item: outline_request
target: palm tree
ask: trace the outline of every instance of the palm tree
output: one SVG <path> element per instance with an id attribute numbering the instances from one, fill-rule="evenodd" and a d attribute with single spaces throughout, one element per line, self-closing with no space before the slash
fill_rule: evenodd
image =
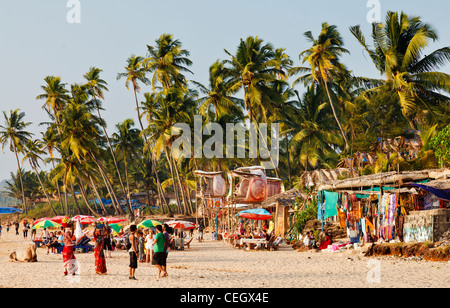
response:
<path id="1" fill-rule="evenodd" d="M 235 55 L 232 54 L 226 50 L 224 51 L 232 58 L 223 62 L 228 65 L 225 69 L 225 73 L 233 79 L 232 84 L 231 91 L 236 91 L 240 89 L 244 89 L 244 105 L 250 120 L 250 123 L 254 123 L 256 114 L 254 109 L 262 104 L 263 96 L 269 92 L 268 84 L 276 80 L 278 76 L 286 76 L 285 70 L 281 69 L 286 67 L 280 61 L 283 57 L 276 53 L 273 46 L 269 43 L 263 45 L 263 40 L 250 36 L 245 41 L 241 39 Z"/>
<path id="2" fill-rule="evenodd" d="M 448 109 L 450 98 L 450 75 L 436 71 L 450 61 L 450 47 L 444 47 L 424 55 L 425 50 L 430 44 L 438 39 L 436 32 L 429 24 L 423 23 L 419 17 L 411 17 L 402 12 L 401 14 L 389 11 L 386 16 L 385 24 L 373 22 L 372 27 L 373 48 L 367 44 L 359 26 L 350 27 L 351 32 L 369 55 L 377 70 L 385 77 L 385 81 L 382 85 L 366 91 L 365 96 L 369 98 L 375 94 L 381 92 L 390 93 L 395 99 L 395 103 L 399 105 L 403 115 L 409 122 L 412 128 L 416 129 L 418 121 L 431 116 L 432 120 L 430 125 L 440 122 L 436 117 L 438 109 Z"/>
<path id="3" fill-rule="evenodd" d="M 186 88 L 186 81 L 185 77 L 182 73 L 187 72 L 192 73 L 187 67 L 192 65 L 192 62 L 188 59 L 189 53 L 187 50 L 182 49 L 182 45 L 180 41 L 174 39 L 172 34 L 162 34 L 159 38 L 155 40 L 155 46 L 151 46 L 147 45 L 148 51 L 148 56 L 143 61 L 143 66 L 151 73 L 153 73 L 152 82 L 151 82 L 154 94 L 156 93 L 157 81 L 165 91 L 172 86 L 174 86 Z"/>
<path id="4" fill-rule="evenodd" d="M 122 179 L 114 151 L 112 147 L 110 139 L 106 130 L 106 125 L 103 121 L 100 111 L 102 108 L 100 99 L 104 99 L 103 91 L 108 91 L 107 84 L 104 80 L 100 78 L 101 69 L 95 67 L 91 67 L 88 73 L 85 74 L 84 77 L 87 81 L 87 86 L 90 92 L 90 94 L 99 118 L 101 121 L 101 126 L 109 147 L 114 163 L 115 167 L 123 193 L 126 194 L 125 188 Z M 119 206 L 119 213 L 123 214 L 122 208 Z"/>
<path id="5" fill-rule="evenodd" d="M 44 143 L 39 140 L 35 140 L 29 139 L 25 146 L 26 148 L 26 154 L 22 160 L 22 164 L 26 159 L 34 171 L 42 188 L 44 194 L 50 207 L 55 215 L 58 215 L 52 204 L 49 196 L 41 179 L 38 171 L 39 165 L 39 160 L 44 160 L 39 156 L 46 153 L 41 149 L 44 147 Z"/>
<path id="6" fill-rule="evenodd" d="M 211 108 L 215 115 L 215 119 L 218 119 L 220 114 L 241 114 L 242 101 L 239 99 L 232 96 L 237 91 L 232 91 L 231 84 L 232 78 L 225 76 L 225 72 L 224 62 L 216 61 L 209 69 L 209 85 L 205 86 L 193 80 L 193 82 L 205 96 L 200 98 L 199 101 L 201 104 L 199 107 L 199 113 L 206 117 L 206 122 L 209 122 Z"/>
<path id="7" fill-rule="evenodd" d="M 134 93 L 136 106 L 136 110 L 138 114 L 138 118 L 142 131 L 144 128 L 142 124 L 139 105 L 137 94 L 140 90 L 139 81 L 146 85 L 147 85 L 151 82 L 145 76 L 146 72 L 146 68 L 142 64 L 143 58 L 139 56 L 132 55 L 131 57 L 127 59 L 127 66 L 125 67 L 126 73 L 119 73 L 117 76 L 117 80 L 120 80 L 122 78 L 126 78 L 125 86 L 128 90 L 130 83 L 132 84 Z"/>
<path id="8" fill-rule="evenodd" d="M 115 154 L 122 158 L 124 163 L 125 169 L 125 174 L 127 186 L 127 194 L 130 212 L 132 212 L 131 201 L 131 196 L 129 180 L 128 171 L 129 167 L 128 166 L 129 161 L 132 162 L 137 160 L 140 151 L 142 147 L 142 143 L 139 136 L 140 130 L 133 128 L 134 122 L 132 119 L 127 119 L 122 123 L 116 124 L 117 133 L 113 133 L 113 142 L 115 145 Z"/>
<path id="9" fill-rule="evenodd" d="M 345 53 L 350 53 L 347 49 L 343 48 L 343 40 L 338 31 L 336 26 L 323 22 L 321 32 L 316 40 L 310 31 L 305 32 L 304 35 L 308 41 L 312 43 L 312 47 L 300 53 L 299 58 L 302 63 L 308 62 L 311 68 L 303 67 L 295 67 L 290 70 L 290 74 L 308 73 L 295 80 L 293 85 L 300 81 L 307 83 L 314 81 L 325 88 L 334 117 L 345 142 L 345 150 L 349 149 L 346 133 L 344 131 L 338 116 L 330 94 L 329 85 L 340 75 L 349 75 L 349 73 L 343 64 L 339 61 L 339 57 Z"/>
<path id="10" fill-rule="evenodd" d="M 330 120 L 327 116 L 326 109 L 329 104 L 323 103 L 324 95 L 318 86 L 313 84 L 303 96 L 303 99 L 298 98 L 299 109 L 294 108 L 290 109 L 289 115 L 285 121 L 284 121 L 289 128 L 283 133 L 292 135 L 291 144 L 293 156 L 300 158 L 293 160 L 300 162 L 304 167 L 306 172 L 309 166 L 315 168 L 321 164 L 330 167 L 331 163 L 330 159 L 337 159 L 336 153 L 332 146 L 341 145 L 341 139 L 337 136 L 330 132 Z"/>
<path id="11" fill-rule="evenodd" d="M 44 78 L 46 85 L 40 87 L 44 90 L 44 93 L 37 96 L 36 99 L 44 99 L 45 103 L 42 108 L 50 114 L 54 115 L 56 123 L 59 124 L 60 122 L 57 116 L 58 111 L 62 110 L 65 106 L 66 102 L 69 97 L 67 89 L 65 88 L 66 84 L 61 83 L 61 77 L 49 76 Z"/>
<path id="12" fill-rule="evenodd" d="M 25 112 L 19 112 L 20 108 L 15 110 L 11 110 L 9 117 L 5 111 L 3 111 L 5 122 L 5 126 L 0 125 L 0 142 L 2 145 L 3 152 L 5 147 L 9 142 L 10 151 L 14 152 L 16 158 L 18 170 L 22 169 L 19 162 L 18 153 L 22 151 L 24 146 L 27 141 L 32 135 L 32 134 L 24 129 L 32 123 L 28 122 L 24 122 L 23 119 L 25 116 Z M 19 172 L 21 183 L 22 195 L 24 210 L 27 214 L 27 208 L 22 176 L 22 172 Z"/>

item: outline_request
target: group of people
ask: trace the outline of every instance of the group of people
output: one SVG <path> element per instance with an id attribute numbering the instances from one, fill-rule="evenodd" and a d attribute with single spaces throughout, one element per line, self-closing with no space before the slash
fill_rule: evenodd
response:
<path id="1" fill-rule="evenodd" d="M 321 244 L 317 245 L 316 240 L 314 236 L 314 232 L 312 231 L 307 231 L 305 235 L 303 241 L 304 246 L 308 248 L 309 249 L 315 249 L 322 250 L 327 249 L 329 245 L 333 243 L 331 236 L 328 232 L 325 232 L 324 239 L 319 243 Z"/>
<path id="2" fill-rule="evenodd" d="M 11 230 L 13 226 L 15 229 L 15 235 L 20 235 L 19 233 L 20 223 L 17 221 L 12 222 L 7 221 L 5 224 L 6 232 L 8 235 L 10 228 Z M 23 235 L 24 239 L 27 239 L 28 235 L 28 231 L 30 230 L 32 226 L 27 222 L 29 221 L 25 220 L 22 223 L 22 227 Z M 3 227 L 2 224 L 1 220 L 0 222 L 0 235 L 1 237 Z M 35 236 L 36 232 L 35 229 L 32 229 L 31 237 Z"/>

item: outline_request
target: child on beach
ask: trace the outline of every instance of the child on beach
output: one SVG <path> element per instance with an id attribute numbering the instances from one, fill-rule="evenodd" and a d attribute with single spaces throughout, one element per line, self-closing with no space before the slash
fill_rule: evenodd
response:
<path id="1" fill-rule="evenodd" d="M 145 262 L 145 239 L 142 231 L 140 230 L 138 231 L 139 247 L 139 262 Z"/>
<path id="2" fill-rule="evenodd" d="M 146 263 L 150 263 L 152 261 L 153 251 L 153 231 L 150 229 L 151 230 L 147 230 L 146 241 L 146 259 Z"/>

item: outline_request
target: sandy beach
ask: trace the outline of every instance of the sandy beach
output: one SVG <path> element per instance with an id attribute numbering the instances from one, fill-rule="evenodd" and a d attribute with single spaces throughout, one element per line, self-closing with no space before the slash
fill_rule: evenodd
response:
<path id="1" fill-rule="evenodd" d="M 149 264 L 140 263 L 136 272 L 137 281 L 129 281 L 128 276 L 129 255 L 124 251 L 114 251 L 111 258 L 107 259 L 108 276 L 101 276 L 94 274 L 94 253 L 77 253 L 76 256 L 81 265 L 81 274 L 74 277 L 63 277 L 62 255 L 47 255 L 45 248 L 38 248 L 38 263 L 9 262 L 9 255 L 15 248 L 27 246 L 32 242 L 10 231 L 8 235 L 4 231 L 0 240 L 0 264 L 1 270 L 0 287 L 43 288 L 61 287 L 80 288 L 110 288 L 127 287 L 150 288 L 172 287 L 187 288 L 267 288 L 362 287 L 377 288 L 414 287 L 421 288 L 448 287 L 450 280 L 450 263 L 407 260 L 392 258 L 365 258 L 359 252 L 354 250 L 336 253 L 328 252 L 298 252 L 287 246 L 281 247 L 279 251 L 244 251 L 233 248 L 229 245 L 220 241 L 191 242 L 191 248 L 183 251 L 170 251 L 168 261 L 169 277 L 157 279 L 155 268 Z"/>

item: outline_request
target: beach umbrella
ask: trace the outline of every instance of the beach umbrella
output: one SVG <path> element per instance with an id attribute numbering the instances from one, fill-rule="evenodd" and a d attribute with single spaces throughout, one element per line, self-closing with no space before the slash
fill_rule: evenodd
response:
<path id="1" fill-rule="evenodd" d="M 119 223 L 112 223 L 114 224 L 110 224 L 109 227 L 111 227 L 114 231 L 118 233 L 123 227 L 123 225 Z"/>
<path id="2" fill-rule="evenodd" d="M 82 215 L 78 215 L 74 217 L 72 217 L 72 221 L 80 220 L 80 224 L 84 225 L 85 224 L 92 224 L 94 221 L 94 217 L 92 216 Z"/>
<path id="3" fill-rule="evenodd" d="M 51 220 L 51 219 L 47 217 L 43 217 L 43 218 L 38 219 L 31 223 L 34 225 L 35 225 L 40 222 L 43 221 L 47 220 Z"/>
<path id="4" fill-rule="evenodd" d="M 0 207 L 0 214 L 8 214 L 19 213 L 23 213 L 23 211 L 17 208 L 11 207 Z"/>
<path id="5" fill-rule="evenodd" d="M 39 222 L 32 227 L 33 229 L 46 228 L 54 228 L 61 227 L 61 224 L 59 224 L 50 220 L 43 220 Z"/>
<path id="6" fill-rule="evenodd" d="M 69 219 L 69 217 L 67 216 L 56 216 L 54 217 L 50 219 L 48 219 L 59 224 L 62 224 L 63 219 Z"/>
<path id="7" fill-rule="evenodd" d="M 126 221 L 127 219 L 122 218 L 108 217 L 110 218 L 104 217 L 100 217 L 102 218 L 97 219 L 97 221 L 106 222 L 109 224 L 118 223 Z"/>
<path id="8" fill-rule="evenodd" d="M 267 210 L 263 209 L 248 209 L 250 210 L 245 210 L 238 213 L 237 216 L 244 218 L 255 220 L 267 220 L 271 218 L 272 218 L 272 214 L 270 214 Z"/>
<path id="9" fill-rule="evenodd" d="M 157 225 L 162 225 L 162 223 L 158 221 L 154 220 L 146 220 L 142 222 L 136 227 L 143 228 L 148 228 L 155 227 Z"/>
<path id="10" fill-rule="evenodd" d="M 194 229 L 196 224 L 188 221 L 170 221 L 165 223 L 173 229 Z"/>

